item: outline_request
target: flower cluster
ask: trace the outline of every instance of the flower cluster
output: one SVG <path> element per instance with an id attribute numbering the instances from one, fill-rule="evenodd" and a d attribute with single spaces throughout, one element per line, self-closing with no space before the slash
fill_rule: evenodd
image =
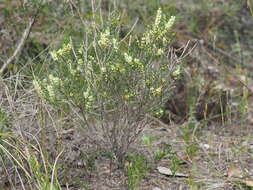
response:
<path id="1" fill-rule="evenodd" d="M 33 80 L 33 85 L 35 89 L 39 96 L 43 98 L 44 94 L 40 84 L 39 83 L 37 79 Z"/>
<path id="2" fill-rule="evenodd" d="M 176 68 L 172 73 L 173 78 L 177 80 L 178 79 L 180 78 L 181 72 L 182 74 L 181 68 L 182 67 L 178 66 Z"/>
<path id="3" fill-rule="evenodd" d="M 157 60 L 157 56 L 163 56 L 169 43 L 171 36 L 166 34 L 171 33 L 171 29 L 176 17 L 171 17 L 167 22 L 160 8 L 156 16 L 155 22 L 149 31 L 145 32 L 141 38 L 134 40 L 130 43 L 126 42 L 127 38 L 123 40 L 118 40 L 119 32 L 116 28 L 114 31 L 110 24 L 107 28 L 98 29 L 102 31 L 98 36 L 98 40 L 94 40 L 94 36 L 87 35 L 87 43 L 77 46 L 73 46 L 72 42 L 65 44 L 59 49 L 51 52 L 53 68 L 51 72 L 40 82 L 36 78 L 33 83 L 39 95 L 55 105 L 74 105 L 84 111 L 98 115 L 97 111 L 100 105 L 103 109 L 118 110 L 114 108 L 129 106 L 131 109 L 136 110 L 139 105 L 143 112 L 147 112 L 160 109 L 161 101 L 166 100 L 163 97 L 168 95 L 168 90 L 171 84 L 168 66 L 168 62 Z M 94 31 L 88 34 L 94 34 Z M 161 110 L 157 111 L 161 114 Z"/>
<path id="4" fill-rule="evenodd" d="M 50 53 L 54 61 L 58 61 L 60 57 L 63 57 L 70 53 L 72 49 L 72 44 L 70 43 L 66 43 L 68 44 L 64 44 L 62 48 L 61 48 L 57 51 L 53 51 Z"/>
<path id="5" fill-rule="evenodd" d="M 128 101 L 129 100 L 135 97 L 137 95 L 133 92 L 129 92 L 129 90 L 125 90 L 125 92 L 124 99 Z"/>
<path id="6" fill-rule="evenodd" d="M 162 116 L 164 113 L 164 109 L 162 108 L 158 108 L 158 109 L 154 111 L 154 115 L 158 117 Z"/>
<path id="7" fill-rule="evenodd" d="M 158 88 L 151 87 L 150 90 L 152 94 L 152 95 L 156 96 L 160 96 L 162 93 L 162 87 L 158 87 Z"/>
<path id="8" fill-rule="evenodd" d="M 173 25 L 175 21 L 175 16 L 171 16 L 169 20 L 167 22 L 165 16 L 164 14 L 163 14 L 161 9 L 158 9 L 156 16 L 155 23 L 151 28 L 149 31 L 145 32 L 140 42 L 140 47 L 147 50 L 154 55 L 159 56 L 163 55 L 165 51 L 166 45 L 168 45 L 168 43 L 170 43 L 171 38 L 168 38 L 167 35 L 170 31 L 171 33 L 171 28 Z"/>
<path id="9" fill-rule="evenodd" d="M 130 54 L 124 53 L 124 56 L 125 60 L 127 63 L 128 64 L 133 68 L 136 68 L 140 70 L 141 71 L 145 70 L 144 69 L 144 66 L 143 65 L 138 58 L 132 58 L 132 56 L 128 55 Z"/>
<path id="10" fill-rule="evenodd" d="M 59 99 L 58 95 L 59 95 L 58 89 L 61 88 L 61 87 L 63 84 L 60 78 L 56 77 L 51 74 L 49 74 L 48 78 L 43 80 L 39 85 L 39 82 L 36 80 L 34 80 L 33 83 L 35 87 L 35 88 L 40 95 L 40 96 L 45 97 L 46 97 L 52 102 L 57 100 L 58 99 Z"/>
<path id="11" fill-rule="evenodd" d="M 117 51 L 118 49 L 118 42 L 116 38 L 113 38 L 111 34 L 110 35 L 110 30 L 108 27 L 103 34 L 102 32 L 100 35 L 100 39 L 98 41 L 98 45 L 102 48 L 106 48 L 113 47 L 113 49 Z"/>
<path id="12" fill-rule="evenodd" d="M 101 33 L 100 38 L 98 42 L 99 46 L 103 47 L 107 47 L 110 46 L 111 41 L 110 38 L 110 30 L 109 29 L 105 29 L 107 30 L 103 33 Z"/>
<path id="13" fill-rule="evenodd" d="M 85 103 L 85 109 L 87 110 L 91 110 L 93 105 L 94 99 L 94 98 L 89 87 L 88 89 L 87 87 L 86 91 L 83 92 L 83 96 Z"/>

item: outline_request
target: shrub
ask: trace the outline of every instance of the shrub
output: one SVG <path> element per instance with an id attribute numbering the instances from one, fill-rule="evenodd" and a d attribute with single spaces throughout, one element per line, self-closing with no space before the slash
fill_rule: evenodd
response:
<path id="1" fill-rule="evenodd" d="M 155 21 L 142 36 L 133 36 L 131 30 L 124 38 L 120 38 L 120 16 L 115 14 L 110 14 L 107 21 L 93 22 L 89 30 L 87 30 L 83 44 L 79 45 L 75 45 L 71 39 L 64 43 L 60 49 L 51 52 L 52 60 L 50 64 L 51 69 L 42 81 L 35 77 L 34 85 L 41 97 L 58 108 L 77 114 L 78 118 L 83 122 L 83 126 L 87 127 L 87 134 L 95 143 L 100 145 L 113 153 L 120 167 L 122 165 L 130 145 L 134 142 L 141 131 L 148 121 L 146 114 L 154 114 L 158 116 L 163 113 L 162 107 L 169 96 L 172 85 L 172 81 L 169 76 L 173 71 L 173 64 L 176 60 L 168 60 L 167 55 L 169 47 L 174 35 L 171 28 L 175 21 L 175 17 L 166 18 L 161 9 L 158 9 Z"/>

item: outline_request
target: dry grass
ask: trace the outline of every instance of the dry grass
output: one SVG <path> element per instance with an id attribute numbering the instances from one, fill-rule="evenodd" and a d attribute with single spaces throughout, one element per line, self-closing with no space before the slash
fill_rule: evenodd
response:
<path id="1" fill-rule="evenodd" d="M 141 190 L 154 190 L 158 188 L 162 190 L 173 189 L 184 190 L 232 190 L 236 189 L 251 190 L 253 178 L 253 151 L 252 88 L 253 84 L 250 64 L 251 48 L 249 42 L 250 34 L 246 31 L 252 23 L 245 12 L 242 17 L 246 19 L 233 28 L 230 22 L 232 18 L 226 13 L 224 18 L 220 7 L 214 10 L 210 9 L 205 13 L 191 21 L 192 26 L 188 26 L 189 18 L 198 15 L 200 7 L 196 7 L 196 13 L 183 3 L 185 21 L 180 22 L 175 47 L 184 46 L 190 41 L 194 43 L 188 47 L 190 48 L 197 45 L 184 60 L 184 75 L 174 89 L 175 95 L 169 102 L 168 111 L 172 115 L 164 117 L 168 123 L 152 117 L 147 118 L 149 125 L 145 125 L 139 137 L 130 149 L 124 152 L 130 152 L 134 155 L 140 155 L 146 158 L 148 167 L 146 175 L 135 188 Z M 7 190 L 57 190 L 74 190 L 89 189 L 93 190 L 128 189 L 128 183 L 127 168 L 133 166 L 134 162 L 127 160 L 123 162 L 124 168 L 119 169 L 115 158 L 112 153 L 97 144 L 104 139 L 101 135 L 101 127 L 95 127 L 90 130 L 83 128 L 75 113 L 67 113 L 50 105 L 39 97 L 32 84 L 32 79 L 31 75 L 24 74 L 24 70 L 32 72 L 34 65 L 29 65 L 32 61 L 45 57 L 38 55 L 21 66 L 17 64 L 17 70 L 10 67 L 10 73 L 5 73 L 4 79 L 0 78 L 0 189 Z M 62 13 L 57 14 L 58 24 L 62 34 L 62 25 L 66 25 L 76 29 L 80 33 L 80 23 L 75 23 L 74 28 L 70 23 L 75 19 L 79 20 L 80 15 L 75 17 L 77 7 L 70 3 L 68 6 L 71 10 L 60 19 Z M 188 175 L 188 177 L 168 176 L 158 173 L 157 166 L 162 166 Z M 234 39 L 232 35 L 223 39 L 223 32 L 230 33 L 225 29 L 241 31 L 243 26 L 248 27 L 245 31 L 247 35 L 240 34 L 240 38 Z M 16 39 L 12 41 L 3 39 L 6 43 L 4 53 L 10 52 L 10 47 L 17 41 L 18 31 L 12 33 Z M 151 0 L 147 5 L 143 5 L 148 11 L 142 13 L 141 19 L 149 22 L 149 9 L 153 9 Z M 139 11 L 122 1 L 122 7 L 126 6 L 133 15 L 138 14 Z M 20 56 L 20 62 L 28 59 L 28 49 L 24 50 L 25 56 Z M 16 13 L 9 13 L 15 15 L 7 22 L 12 22 L 16 18 L 24 18 Z M 152 137 L 148 145 L 143 142 L 143 137 Z M 240 22 L 239 13 L 231 11 L 231 15 L 236 13 L 237 22 Z M 181 1 L 177 1 L 174 8 L 179 10 Z M 227 93 L 225 99 L 221 98 L 220 93 L 225 91 Z M 199 35 L 200 43 L 195 43 L 195 35 Z M 199 22 L 205 21 L 201 28 L 195 24 Z M 141 31 L 143 26 L 137 24 L 137 29 Z M 51 39 L 52 34 L 48 34 L 45 39 Z M 161 153 L 159 159 L 155 156 L 157 152 Z M 11 31 L 6 36 L 11 40 Z M 215 35 L 221 42 L 213 40 Z M 41 44 L 46 43 L 43 39 L 39 40 Z M 180 55 L 183 52 L 179 50 L 176 54 Z M 113 148 L 113 144 L 108 144 L 108 138 L 106 143 Z M 8 32 L 11 26 L 7 23 L 8 28 Z M 39 23 L 43 19 L 39 16 Z M 128 148 L 125 143 L 122 147 Z M 47 67 L 43 62 L 42 67 Z"/>
<path id="2" fill-rule="evenodd" d="M 4 80 L 3 87 L 1 108 L 5 110 L 12 119 L 10 131 L 16 140 L 11 140 L 14 138 L 6 138 L 2 140 L 2 149 L 9 149 L 9 152 L 5 152 L 4 157 L 8 157 L 9 159 L 2 160 L 2 176 L 8 176 L 1 179 L 2 188 L 27 189 L 37 188 L 31 180 L 33 173 L 27 161 L 28 155 L 34 154 L 43 168 L 50 168 L 55 172 L 54 163 L 57 163 L 59 170 L 56 176 L 49 172 L 43 175 L 58 177 L 59 183 L 63 185 L 62 189 L 79 189 L 90 186 L 90 189 L 120 189 L 127 186 L 127 178 L 125 174 L 115 166 L 115 160 L 111 159 L 110 154 L 102 152 L 90 144 L 89 140 L 83 138 L 76 125 L 79 124 L 68 123 L 68 116 L 50 115 L 52 108 L 39 99 L 34 92 L 33 88 L 25 88 L 19 84 L 20 78 L 13 77 Z M 253 172 L 251 167 L 252 165 L 252 135 L 253 133 L 251 124 L 230 124 L 222 125 L 218 123 L 214 123 L 208 126 L 197 125 L 195 132 L 191 131 L 190 135 L 191 141 L 187 142 L 185 140 L 183 129 L 190 126 L 187 122 L 182 125 L 167 125 L 153 120 L 153 124 L 145 128 L 143 135 L 147 136 L 151 135 L 155 139 L 152 143 L 151 149 L 147 149 L 140 139 L 132 151 L 146 156 L 151 164 L 146 177 L 141 183 L 140 189 L 152 189 L 156 187 L 164 189 L 247 189 L 242 180 L 251 180 Z M 170 144 L 177 156 L 182 161 L 178 166 L 178 170 L 188 174 L 189 178 L 182 178 L 165 176 L 158 173 L 156 166 L 162 166 L 170 168 L 171 161 L 169 157 L 165 157 L 159 161 L 154 162 L 154 156 L 151 151 L 162 150 L 163 144 Z M 237 173 L 229 177 L 228 170 L 234 167 L 242 170 L 243 178 L 238 178 Z M 197 151 L 191 155 L 187 154 L 186 149 L 190 142 L 195 143 L 197 147 Z M 13 89 L 11 84 L 15 84 Z"/>

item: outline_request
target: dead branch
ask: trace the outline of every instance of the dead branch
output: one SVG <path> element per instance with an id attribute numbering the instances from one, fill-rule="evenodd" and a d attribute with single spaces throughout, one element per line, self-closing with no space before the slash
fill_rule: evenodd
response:
<path id="1" fill-rule="evenodd" d="M 33 25 L 35 21 L 36 16 L 37 14 L 34 15 L 34 16 L 29 19 L 29 22 L 22 36 L 22 37 L 17 45 L 17 46 L 12 56 L 8 58 L 6 62 L 3 65 L 0 70 L 0 76 L 2 75 L 4 71 L 8 66 L 11 63 L 16 59 L 18 55 L 21 51 L 23 46 L 24 46 L 25 42 L 27 39 L 29 35 Z"/>

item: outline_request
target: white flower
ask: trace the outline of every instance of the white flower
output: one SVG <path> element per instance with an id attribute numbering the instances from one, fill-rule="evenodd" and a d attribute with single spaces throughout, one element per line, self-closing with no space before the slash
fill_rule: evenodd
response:
<path id="1" fill-rule="evenodd" d="M 158 27 L 161 21 L 162 16 L 162 12 L 160 7 L 157 11 L 155 22 L 155 23 L 154 27 Z"/>
<path id="2" fill-rule="evenodd" d="M 172 76 L 176 78 L 174 79 L 178 79 L 180 74 L 181 74 L 181 68 L 178 66 L 174 72 L 173 70 Z"/>
<path id="3" fill-rule="evenodd" d="M 160 95 L 162 91 L 162 88 L 160 87 L 156 89 L 155 92 L 157 95 Z"/>
<path id="4" fill-rule="evenodd" d="M 98 42 L 99 46 L 104 47 L 108 47 L 111 43 L 110 38 L 109 40 L 110 34 L 110 30 L 108 29 L 106 29 L 105 33 L 101 33 L 100 38 L 100 40 Z"/>
<path id="5" fill-rule="evenodd" d="M 47 92 L 48 90 L 49 97 L 51 100 L 55 100 L 55 96 L 56 98 L 54 88 L 52 85 L 48 85 L 47 88 Z"/>
<path id="6" fill-rule="evenodd" d="M 157 96 L 161 95 L 162 91 L 162 87 L 159 87 L 155 89 L 156 88 L 152 87 L 150 89 L 151 93 L 155 96 Z"/>
<path id="7" fill-rule="evenodd" d="M 164 54 L 164 50 L 160 48 L 157 50 L 157 56 L 160 56 Z"/>
<path id="8" fill-rule="evenodd" d="M 62 48 L 57 51 L 57 57 L 58 55 L 62 57 L 70 53 L 72 49 L 72 44 L 70 43 L 66 44 L 64 44 Z"/>
<path id="9" fill-rule="evenodd" d="M 164 37 L 162 39 L 163 44 L 167 44 L 168 40 Z"/>
<path id="10" fill-rule="evenodd" d="M 118 41 L 114 38 L 113 37 L 112 42 L 113 47 L 117 52 L 118 48 Z"/>
<path id="11" fill-rule="evenodd" d="M 82 44 L 78 50 L 78 53 L 82 54 L 84 51 L 84 46 Z"/>
<path id="12" fill-rule="evenodd" d="M 146 50 L 155 54 L 160 55 L 164 54 L 163 50 L 162 49 L 158 49 L 157 44 L 161 42 L 162 42 L 165 47 L 168 44 L 169 40 L 168 40 L 166 35 L 171 28 L 175 21 L 175 16 L 171 16 L 171 18 L 166 22 L 164 22 L 164 16 L 161 9 L 159 8 L 157 11 L 157 13 L 154 25 L 153 25 L 149 31 L 145 32 L 141 39 L 140 46 L 142 48 L 146 49 Z"/>
<path id="13" fill-rule="evenodd" d="M 151 37 L 150 33 L 145 33 L 144 36 L 143 36 L 141 41 L 142 45 L 145 45 L 143 46 L 150 44 L 151 42 Z"/>
<path id="14" fill-rule="evenodd" d="M 76 75 L 76 70 L 74 69 L 70 66 L 69 69 L 69 73 L 70 71 L 71 75 Z"/>
<path id="15" fill-rule="evenodd" d="M 61 82 L 59 78 L 58 77 L 54 77 L 51 73 L 48 78 L 49 78 L 50 81 L 53 86 L 57 86 L 60 85 Z"/>
<path id="16" fill-rule="evenodd" d="M 101 71 L 102 73 L 106 72 L 106 68 L 105 67 L 101 67 Z"/>
<path id="17" fill-rule="evenodd" d="M 124 53 L 125 60 L 127 63 L 131 63 L 133 60 L 133 58 L 129 55 L 126 53 Z"/>
<path id="18" fill-rule="evenodd" d="M 38 94 L 41 96 L 43 95 L 43 92 L 40 85 L 39 84 L 37 80 L 33 80 L 33 85 Z"/>
<path id="19" fill-rule="evenodd" d="M 86 105 L 86 109 L 88 109 L 92 108 L 92 104 L 94 100 L 94 98 L 91 94 L 90 92 L 90 88 L 86 88 L 88 89 L 84 92 L 83 91 L 83 96 L 85 100 Z"/>
<path id="20" fill-rule="evenodd" d="M 50 52 L 51 55 L 53 60 L 56 61 L 58 60 L 58 56 L 56 51 L 54 51 Z"/>
<path id="21" fill-rule="evenodd" d="M 84 60 L 80 58 L 80 60 L 79 58 L 77 62 L 78 64 L 79 65 L 83 65 L 84 64 Z"/>
<path id="22" fill-rule="evenodd" d="M 171 28 L 173 25 L 175 21 L 176 16 L 175 18 L 175 16 L 171 16 L 171 18 L 169 20 L 165 25 L 165 29 L 167 30 L 171 29 Z"/>
<path id="23" fill-rule="evenodd" d="M 89 99 L 88 98 L 90 94 L 90 89 L 88 88 L 84 93 L 83 91 L 83 95 L 85 99 Z"/>
<path id="24" fill-rule="evenodd" d="M 140 64 L 140 60 L 136 58 L 135 57 L 134 62 Z"/>

